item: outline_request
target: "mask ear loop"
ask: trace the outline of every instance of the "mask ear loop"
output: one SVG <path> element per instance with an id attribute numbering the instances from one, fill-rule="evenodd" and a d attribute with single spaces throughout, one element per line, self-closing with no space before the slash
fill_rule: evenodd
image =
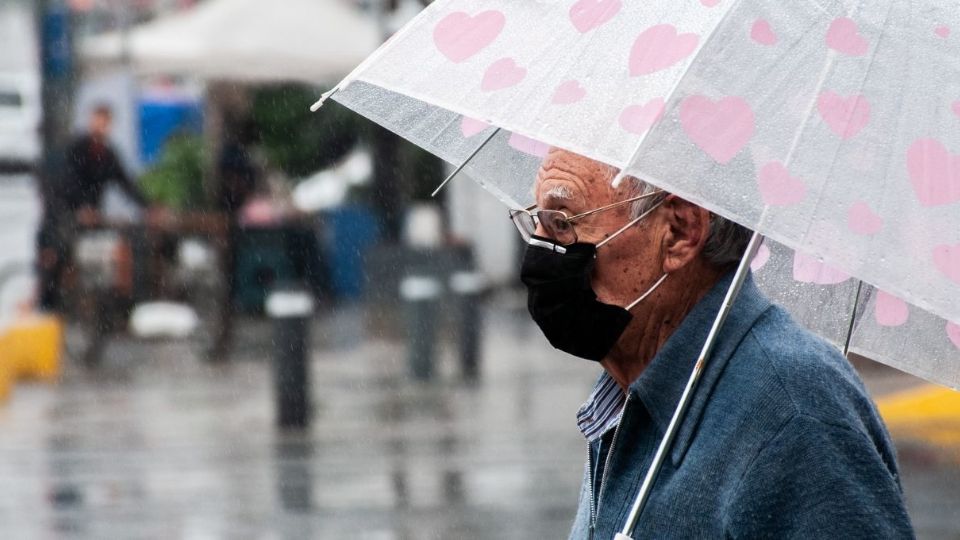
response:
<path id="1" fill-rule="evenodd" d="M 595 245 L 597 249 L 598 249 L 631 227 L 635 225 L 651 213 L 664 202 L 660 201 L 636 218 L 632 220 L 608 237 Z"/>
<path id="2" fill-rule="evenodd" d="M 625 308 L 627 311 L 631 311 L 632 309 L 646 298 L 651 294 L 665 281 L 669 274 L 665 274 L 656 282 L 641 296 Z"/>

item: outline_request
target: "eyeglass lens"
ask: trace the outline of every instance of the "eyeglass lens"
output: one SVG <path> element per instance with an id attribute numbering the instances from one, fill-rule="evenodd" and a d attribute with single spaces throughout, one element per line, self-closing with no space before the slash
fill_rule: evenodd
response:
<path id="1" fill-rule="evenodd" d="M 562 211 L 552 210 L 541 210 L 532 212 L 518 211 L 510 211 L 510 216 L 525 241 L 529 240 L 531 236 L 535 234 L 539 223 L 543 228 L 545 235 L 562 245 L 574 244 L 577 240 L 577 236 L 573 226 L 568 220 L 567 216 Z"/>

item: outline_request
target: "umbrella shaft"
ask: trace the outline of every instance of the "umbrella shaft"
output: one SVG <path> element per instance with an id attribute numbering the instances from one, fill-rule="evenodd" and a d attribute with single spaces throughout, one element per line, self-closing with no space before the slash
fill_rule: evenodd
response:
<path id="1" fill-rule="evenodd" d="M 706 340 L 669 425 L 646 475 L 622 530 L 620 538 L 630 536 L 642 512 L 663 462 L 671 447 L 676 434 L 682 422 L 699 380 L 709 358 L 720 331 L 735 301 L 750 270 L 750 264 L 762 242 L 764 236 L 755 231 L 740 262 L 723 302 Z"/>

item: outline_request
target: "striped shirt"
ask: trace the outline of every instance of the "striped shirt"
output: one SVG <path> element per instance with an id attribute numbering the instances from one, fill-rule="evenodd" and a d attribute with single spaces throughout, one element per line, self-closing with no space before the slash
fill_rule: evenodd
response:
<path id="1" fill-rule="evenodd" d="M 620 417 L 626 398 L 626 394 L 612 377 L 605 370 L 587 401 L 581 406 L 577 413 L 577 419 L 578 427 L 588 442 L 592 443 L 609 430 L 615 428 L 620 421 Z"/>

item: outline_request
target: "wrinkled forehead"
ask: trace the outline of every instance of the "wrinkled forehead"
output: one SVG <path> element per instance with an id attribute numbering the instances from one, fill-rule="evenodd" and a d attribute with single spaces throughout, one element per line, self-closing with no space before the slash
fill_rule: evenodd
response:
<path id="1" fill-rule="evenodd" d="M 540 163 L 534 187 L 534 196 L 549 196 L 557 198 L 568 199 L 581 195 L 587 197 L 592 196 L 607 195 L 613 191 L 611 182 L 617 171 L 614 167 L 579 154 L 558 148 L 552 148 Z"/>

